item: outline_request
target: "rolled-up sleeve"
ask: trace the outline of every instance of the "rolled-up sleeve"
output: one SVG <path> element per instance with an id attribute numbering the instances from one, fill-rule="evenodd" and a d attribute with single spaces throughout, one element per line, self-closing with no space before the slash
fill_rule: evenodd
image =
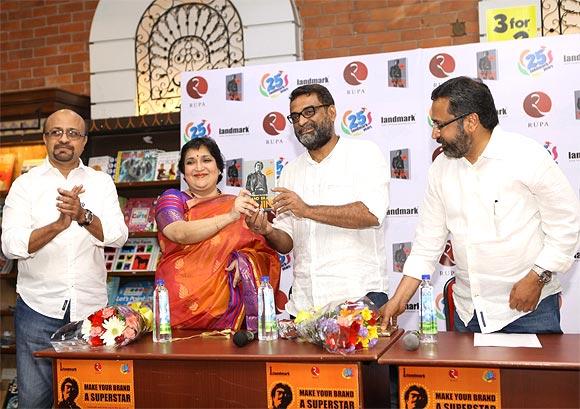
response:
<path id="1" fill-rule="evenodd" d="M 389 202 L 389 186 L 390 180 L 389 167 L 381 150 L 373 143 L 364 144 L 365 151 L 361 153 L 365 160 L 365 166 L 359 168 L 365 172 L 360 174 L 357 182 L 358 188 L 357 197 L 361 198 L 360 200 L 378 220 L 380 226 L 386 218 Z M 378 229 L 379 226 L 372 226 Z"/>
<path id="2" fill-rule="evenodd" d="M 18 178 L 13 184 L 6 198 L 3 211 L 2 226 L 2 250 L 6 257 L 13 259 L 25 259 L 34 256 L 34 253 L 29 253 L 28 248 L 30 236 L 33 231 L 30 202 L 27 198 L 27 191 L 26 193 L 24 178 Z"/>
<path id="3" fill-rule="evenodd" d="M 580 203 L 574 193 L 566 177 L 558 166 L 549 155 L 545 155 L 544 159 L 538 164 L 537 171 L 534 177 L 535 182 L 529 187 L 537 200 L 540 213 L 542 230 L 545 234 L 544 245 L 536 260 L 537 265 L 552 272 L 563 273 L 569 270 L 574 260 L 574 255 L 579 246 L 580 224 Z"/>
<path id="4" fill-rule="evenodd" d="M 403 274 L 420 280 L 423 274 L 432 274 L 436 264 L 444 249 L 449 231 L 446 226 L 446 217 L 443 203 L 438 194 L 434 181 L 434 175 L 435 169 L 433 165 L 429 171 L 427 188 L 424 200 L 420 208 L 420 219 L 416 231 L 415 238 L 413 242 L 411 252 L 404 265 L 403 270 Z"/>
<path id="5" fill-rule="evenodd" d="M 101 241 L 91 236 L 95 243 L 100 246 L 115 247 L 122 247 L 128 239 L 128 228 L 125 223 L 123 214 L 120 208 L 116 188 L 111 178 L 107 174 L 102 174 L 103 182 L 103 199 L 105 202 L 103 207 L 102 214 L 96 214 L 101 221 L 104 239 Z"/>

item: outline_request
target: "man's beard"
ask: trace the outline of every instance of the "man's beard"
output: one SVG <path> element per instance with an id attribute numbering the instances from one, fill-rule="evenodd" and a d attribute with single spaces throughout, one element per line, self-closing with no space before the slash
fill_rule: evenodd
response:
<path id="1" fill-rule="evenodd" d="M 306 125 L 314 129 L 307 134 L 300 134 L 299 130 L 295 130 L 296 137 L 305 148 L 310 151 L 319 149 L 325 145 L 332 137 L 334 129 L 333 130 L 334 125 L 332 121 L 324 119 L 320 124 L 311 121 Z M 305 129 L 304 125 L 301 129 Z"/>
<path id="2" fill-rule="evenodd" d="M 446 141 L 441 137 L 437 139 L 437 142 L 440 143 L 443 151 L 446 156 L 452 158 L 460 158 L 465 157 L 470 150 L 472 146 L 472 140 L 471 136 L 467 135 L 464 129 L 463 124 L 460 124 L 458 133 L 454 140 L 449 142 Z"/>
<path id="3" fill-rule="evenodd" d="M 54 147 L 53 155 L 56 160 L 60 162 L 67 162 L 71 160 L 74 156 L 74 148 L 71 146 L 58 145 Z"/>

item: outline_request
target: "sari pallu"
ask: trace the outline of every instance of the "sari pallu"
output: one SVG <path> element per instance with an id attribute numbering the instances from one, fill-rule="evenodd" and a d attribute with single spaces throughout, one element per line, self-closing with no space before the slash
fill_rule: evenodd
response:
<path id="1" fill-rule="evenodd" d="M 244 316 L 248 315 L 248 326 L 251 331 L 257 323 L 257 289 L 262 275 L 269 275 L 273 288 L 278 292 L 280 273 L 280 263 L 277 253 L 268 247 L 263 237 L 250 231 L 241 216 L 240 219 L 222 229 L 212 237 L 195 244 L 184 245 L 172 242 L 159 231 L 158 238 L 162 252 L 162 256 L 156 271 L 156 278 L 164 279 L 169 292 L 172 327 L 188 329 L 222 329 L 229 328 L 237 330 L 241 327 Z M 224 195 L 199 202 L 189 209 L 185 203 L 189 198 L 182 192 L 182 201 L 184 208 L 184 217 L 186 221 L 208 218 L 229 212 L 236 196 Z M 236 266 L 240 272 L 240 281 L 237 287 L 232 287 Z M 158 215 L 166 204 L 162 195 L 158 203 Z"/>

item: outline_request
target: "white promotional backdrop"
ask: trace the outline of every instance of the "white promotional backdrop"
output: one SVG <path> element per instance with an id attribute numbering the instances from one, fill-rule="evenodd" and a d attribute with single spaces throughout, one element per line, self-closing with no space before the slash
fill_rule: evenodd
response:
<path id="1" fill-rule="evenodd" d="M 576 193 L 580 193 L 580 34 L 493 43 L 483 43 L 359 56 L 197 72 L 185 72 L 182 76 L 181 144 L 192 138 L 210 136 L 216 140 L 226 159 L 242 158 L 247 161 L 263 159 L 275 160 L 277 176 L 285 164 L 304 152 L 285 116 L 289 114 L 289 94 L 295 87 L 311 83 L 319 83 L 329 88 L 335 100 L 338 113 L 335 128 L 340 137 L 370 139 L 378 144 L 388 161 L 390 150 L 409 149 L 409 179 L 390 179 L 390 208 L 386 223 L 388 257 L 389 295 L 393 294 L 402 274 L 393 271 L 393 243 L 413 242 L 417 214 L 425 189 L 427 172 L 438 144 L 431 139 L 431 130 L 428 116 L 431 90 L 450 78 L 462 75 L 482 78 L 492 91 L 499 114 L 500 125 L 507 130 L 521 133 L 534 139 L 546 147 L 568 178 Z M 567 333 L 580 333 L 580 271 L 580 255 L 576 253 L 574 265 L 569 272 L 560 276 L 563 288 L 561 312 L 563 330 Z M 432 277 L 437 293 L 437 305 L 440 330 L 445 328 L 442 306 L 442 288 L 454 271 L 452 251 L 446 251 Z M 399 322 L 404 328 L 413 329 L 418 326 L 418 298 L 415 294 Z M 292 254 L 283 258 L 282 289 L 287 292 L 292 280 Z M 224 186 L 224 191 L 235 194 L 238 188 Z M 399 65 L 401 75 L 389 69 L 394 65 Z M 365 157 L 358 159 L 363 167 Z"/>

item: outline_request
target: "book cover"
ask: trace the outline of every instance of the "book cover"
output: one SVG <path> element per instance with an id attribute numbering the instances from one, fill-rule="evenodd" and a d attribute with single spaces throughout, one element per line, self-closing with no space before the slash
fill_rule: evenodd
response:
<path id="1" fill-rule="evenodd" d="M 122 247 L 117 251 L 114 263 L 112 263 L 112 271 L 152 271 L 156 269 L 159 253 L 159 246 L 156 238 L 129 238 L 123 247 Z"/>
<path id="2" fill-rule="evenodd" d="M 116 165 L 115 167 L 116 158 L 106 155 L 104 156 L 98 156 L 89 158 L 88 166 L 98 171 L 104 172 L 108 174 L 112 177 L 114 177 Z"/>
<path id="3" fill-rule="evenodd" d="M 107 271 L 114 271 L 114 268 L 117 255 L 119 248 L 105 247 L 104 250 L 105 267 Z"/>
<path id="4" fill-rule="evenodd" d="M 129 281 L 121 285 L 117 296 L 115 300 L 115 304 L 123 305 L 130 304 L 134 302 L 143 302 L 152 305 L 153 297 L 154 284 L 153 280 L 140 280 L 136 281 Z"/>
<path id="5" fill-rule="evenodd" d="M 398 58 L 400 59 L 389 60 L 387 70 L 388 68 L 388 86 L 391 87 L 402 88 L 406 88 L 408 84 L 407 77 L 407 58 Z"/>
<path id="6" fill-rule="evenodd" d="M 116 276 L 111 276 L 107 277 L 107 285 L 108 305 L 110 306 L 115 304 L 119 291 L 120 281 L 120 277 Z"/>
<path id="7" fill-rule="evenodd" d="M 243 101 L 242 83 L 243 73 L 236 73 L 232 74 L 226 76 L 225 81 L 226 79 L 226 100 L 231 101 Z"/>
<path id="8" fill-rule="evenodd" d="M 124 182 L 143 182 L 155 180 L 155 175 L 157 156 L 160 151 L 154 150 L 131 150 L 129 151 L 119 151 L 117 157 L 115 175 L 115 182 L 121 183 Z"/>
<path id="9" fill-rule="evenodd" d="M 226 176 L 227 174 L 226 182 L 226 186 L 238 187 L 242 186 L 242 170 L 243 158 L 239 158 L 226 161 Z"/>
<path id="10" fill-rule="evenodd" d="M 27 159 L 23 160 L 20 173 L 21 175 L 26 173 L 31 169 L 44 163 L 44 158 L 40 158 L 42 159 Z"/>
<path id="11" fill-rule="evenodd" d="M 392 243 L 393 253 L 393 272 L 403 272 L 403 267 L 409 255 L 411 250 L 412 242 L 404 242 L 400 243 Z"/>
<path id="12" fill-rule="evenodd" d="M 252 197 L 259 205 L 263 210 L 271 210 L 272 208 L 271 202 L 275 194 L 270 190 L 275 187 L 275 160 L 265 159 L 265 160 L 245 161 L 243 163 L 243 173 L 244 187 L 251 193 Z"/>
<path id="13" fill-rule="evenodd" d="M 157 156 L 156 169 L 155 176 L 156 174 L 156 180 L 176 180 L 178 173 L 178 165 L 179 161 L 180 153 L 179 151 L 171 151 L 169 152 L 159 152 Z"/>
<path id="14" fill-rule="evenodd" d="M 8 153 L 0 155 L 0 191 L 8 191 L 11 185 L 13 178 L 14 169 L 16 158 L 16 154 L 12 153 Z"/>
<path id="15" fill-rule="evenodd" d="M 123 211 L 126 225 L 127 225 L 130 233 L 131 232 L 156 231 L 155 212 L 156 198 L 148 197 L 150 198 L 129 198 L 127 201 Z"/>
<path id="16" fill-rule="evenodd" d="M 390 151 L 391 177 L 395 179 L 409 179 L 409 149 L 400 149 L 396 150 Z"/>

